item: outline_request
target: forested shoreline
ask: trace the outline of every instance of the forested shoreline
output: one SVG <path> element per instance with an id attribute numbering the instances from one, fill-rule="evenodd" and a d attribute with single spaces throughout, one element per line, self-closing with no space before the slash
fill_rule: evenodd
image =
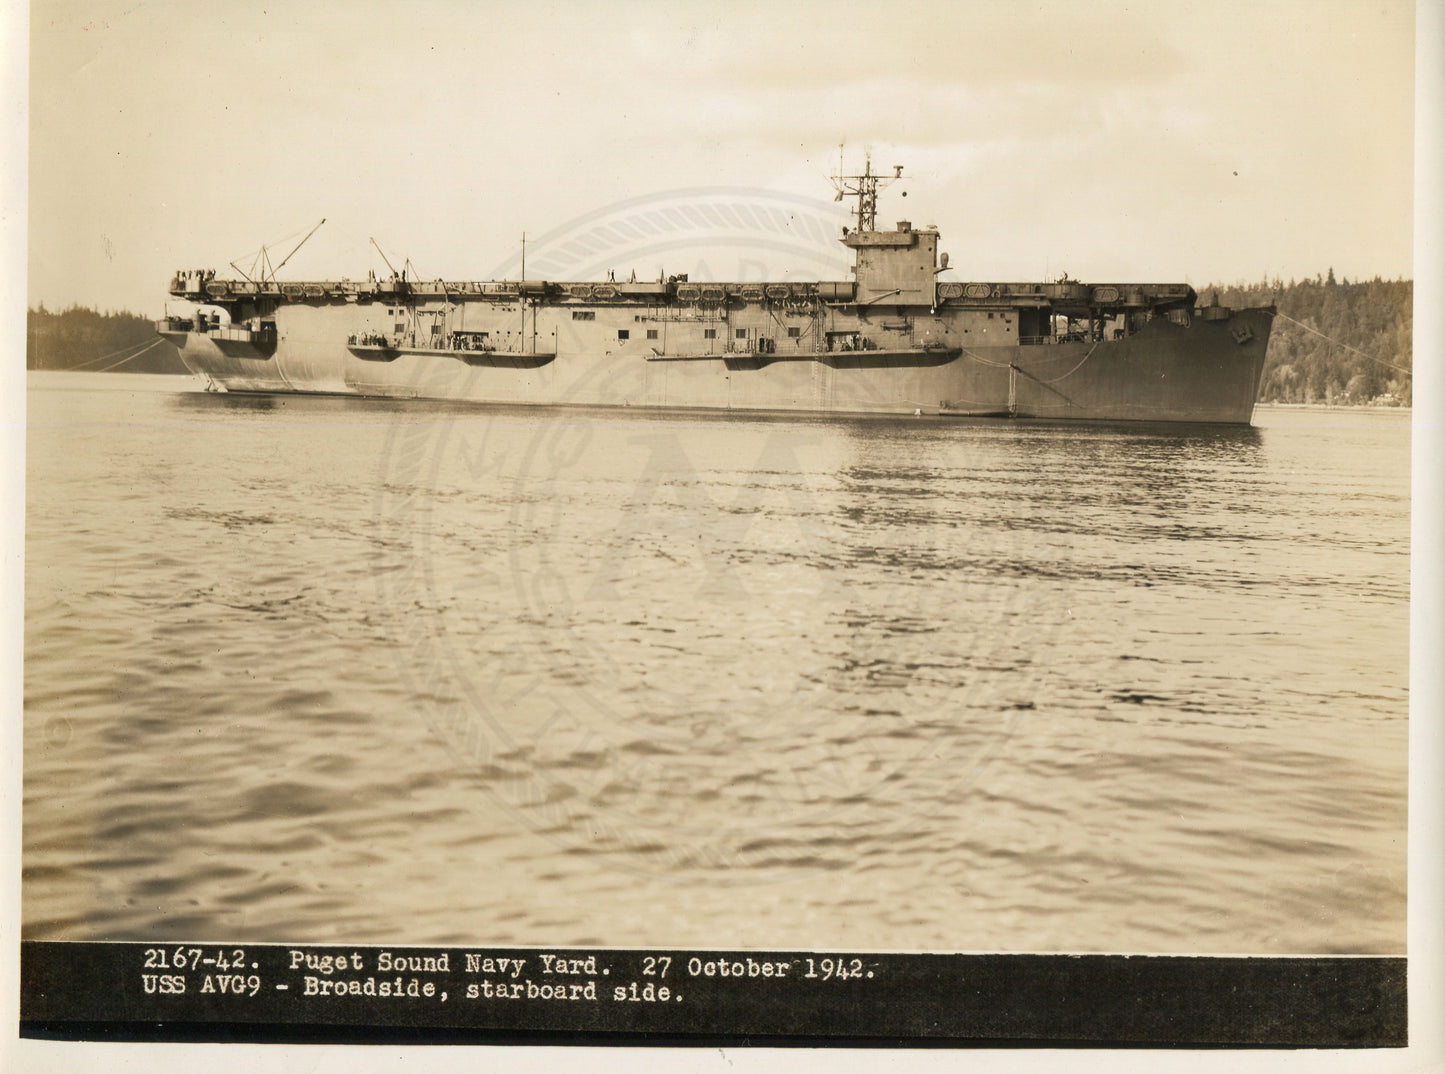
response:
<path id="1" fill-rule="evenodd" d="M 1326 275 L 1300 281 L 1262 280 L 1258 283 L 1212 284 L 1199 288 L 1201 306 L 1214 302 L 1236 308 L 1274 304 L 1277 308 L 1258 399 L 1262 402 L 1349 405 L 1411 405 L 1412 392 L 1413 281 L 1375 279 L 1364 281 L 1337 280 L 1331 268 Z"/>
<path id="2" fill-rule="evenodd" d="M 181 374 L 188 372 L 173 345 L 157 335 L 154 321 L 128 312 L 102 312 L 74 305 L 60 312 L 49 311 L 43 305 L 28 310 L 26 364 L 27 370 L 62 370 Z"/>
<path id="3" fill-rule="evenodd" d="M 1210 284 L 1198 289 L 1200 305 L 1214 302 L 1235 308 L 1276 304 L 1279 315 L 1275 320 L 1259 395 L 1260 402 L 1347 405 L 1411 405 L 1413 281 L 1373 279 L 1365 282 L 1336 279 L 1332 268 L 1327 274 L 1300 281 L 1262 280 L 1257 283 Z M 28 310 L 27 369 L 163 373 L 186 374 L 175 347 L 156 335 L 152 320 L 127 312 L 102 312 L 76 305 L 57 313 L 42 306 Z"/>

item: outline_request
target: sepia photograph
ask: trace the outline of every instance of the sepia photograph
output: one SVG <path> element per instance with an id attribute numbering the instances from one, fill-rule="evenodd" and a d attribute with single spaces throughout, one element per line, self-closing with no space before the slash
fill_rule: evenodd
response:
<path id="1" fill-rule="evenodd" d="M 178 1022 L 624 1033 L 1117 1043 L 1404 1044 L 1411 691 L 1417 13 L 1407 0 L 1348 2 L 580 3 L 34 0 L 29 6 L 23 502 L 23 693 L 19 910 L 22 1023 Z M 1294 1030 L 1261 999 L 1261 1029 L 1242 1022 L 1253 967 L 1291 997 L 1302 974 L 1323 985 Z M 936 1024 L 897 1006 L 936 979 L 949 1014 Z M 1043 1014 L 1056 973 L 1074 974 L 1071 1014 Z M 1164 997 L 1151 1014 L 1123 1010 L 1134 986 Z"/>

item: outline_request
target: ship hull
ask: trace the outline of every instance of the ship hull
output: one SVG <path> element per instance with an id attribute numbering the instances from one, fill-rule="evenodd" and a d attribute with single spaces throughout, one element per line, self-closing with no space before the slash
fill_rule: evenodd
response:
<path id="1" fill-rule="evenodd" d="M 232 392 L 306 393 L 499 404 L 603 406 L 838 414 L 916 414 L 1146 422 L 1250 423 L 1274 311 L 1266 309 L 1233 311 L 1219 320 L 1196 316 L 1183 325 L 1158 317 L 1127 338 L 1011 345 L 940 336 L 908 340 L 902 346 L 847 351 L 798 348 L 766 353 L 664 347 L 641 340 L 620 343 L 577 332 L 566 318 L 524 314 L 495 351 L 347 346 L 370 321 L 366 306 L 296 304 L 275 309 L 275 338 L 265 348 L 201 332 L 168 333 L 188 368 Z"/>

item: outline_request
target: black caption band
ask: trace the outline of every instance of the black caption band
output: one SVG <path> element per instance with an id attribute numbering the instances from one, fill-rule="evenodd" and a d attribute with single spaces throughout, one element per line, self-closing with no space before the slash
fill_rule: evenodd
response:
<path id="1" fill-rule="evenodd" d="M 1092 955 L 979 955 L 582 949 L 28 942 L 22 944 L 21 1034 L 34 1037 L 153 1040 L 528 1040 L 697 1043 L 1009 1044 L 1151 1046 L 1380 1047 L 1406 1044 L 1406 960 L 1398 957 L 1208 957 Z"/>

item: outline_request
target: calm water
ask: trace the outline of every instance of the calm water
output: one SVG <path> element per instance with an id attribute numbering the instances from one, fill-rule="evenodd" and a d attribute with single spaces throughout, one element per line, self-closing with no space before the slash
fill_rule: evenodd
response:
<path id="1" fill-rule="evenodd" d="M 1409 473 L 1409 414 L 1260 410 L 1256 430 L 1177 430 L 934 420 L 769 420 L 207 395 L 174 378 L 29 374 L 23 916 L 26 937 L 1149 952 L 1401 952 L 1404 948 Z"/>

